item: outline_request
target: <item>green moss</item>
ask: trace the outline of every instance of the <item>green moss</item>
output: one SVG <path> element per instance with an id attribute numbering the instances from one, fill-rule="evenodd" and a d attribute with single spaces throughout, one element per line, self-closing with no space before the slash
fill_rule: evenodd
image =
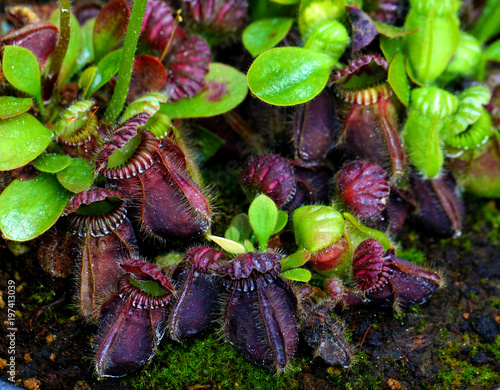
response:
<path id="1" fill-rule="evenodd" d="M 423 265 L 425 262 L 426 258 L 425 253 L 415 247 L 399 250 L 397 252 L 397 256 L 403 259 L 411 262 L 418 265 Z"/>
<path id="2" fill-rule="evenodd" d="M 460 388 L 491 388 L 500 383 L 500 375 L 491 364 L 486 364 L 477 366 L 469 363 L 469 359 L 459 353 L 466 347 L 471 357 L 480 352 L 486 353 L 491 360 L 499 361 L 500 357 L 500 336 L 491 344 L 482 344 L 479 336 L 466 334 L 456 338 L 447 331 L 442 330 L 441 335 L 443 341 L 449 340 L 444 343 L 445 346 L 439 350 L 439 354 L 440 370 L 438 374 L 438 378 L 441 382 L 439 388 L 447 389 Z"/>
<path id="3" fill-rule="evenodd" d="M 290 390 L 299 388 L 299 384 L 295 378 L 300 369 L 301 363 L 300 359 L 295 359 L 290 369 L 285 373 L 279 376 L 272 371 L 257 367 L 244 359 L 233 347 L 221 340 L 214 334 L 207 337 L 180 344 L 172 342 L 163 342 L 159 352 L 148 367 L 136 376 L 124 380 L 125 385 L 134 389 L 175 389 L 186 388 L 190 386 L 205 386 L 209 385 L 214 388 L 227 389 L 278 389 L 285 388 Z"/>
<path id="4" fill-rule="evenodd" d="M 35 292 L 31 296 L 31 303 L 36 303 L 37 305 L 42 304 L 46 304 L 51 302 L 55 299 L 56 295 L 56 291 L 53 289 L 45 286 L 41 284 L 40 283 L 37 287 Z"/>
<path id="5" fill-rule="evenodd" d="M 472 229 L 476 232 L 480 233 L 487 232 L 487 238 L 488 242 L 494 245 L 500 245 L 500 211 L 497 207 L 495 201 L 491 201 L 476 208 L 479 211 L 469 217 L 474 218 L 473 223 Z"/>
<path id="6" fill-rule="evenodd" d="M 500 336 L 497 336 L 493 344 L 486 344 L 482 345 L 483 350 L 490 353 L 495 361 L 500 361 Z"/>

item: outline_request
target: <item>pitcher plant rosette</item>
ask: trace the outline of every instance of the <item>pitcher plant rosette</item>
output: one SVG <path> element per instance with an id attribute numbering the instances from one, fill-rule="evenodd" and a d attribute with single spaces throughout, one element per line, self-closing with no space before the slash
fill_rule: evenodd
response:
<path id="1" fill-rule="evenodd" d="M 445 285 L 441 270 L 401 259 L 401 230 L 410 227 L 437 238 L 464 236 L 465 196 L 500 198 L 500 117 L 498 69 L 500 58 L 500 3 L 493 1 L 474 3 L 451 0 L 370 1 L 348 0 L 154 0 L 62 1 L 39 4 L 9 4 L 0 11 L 0 238 L 11 251 L 20 243 L 37 252 L 41 267 L 55 278 L 73 277 L 74 307 L 82 319 L 95 327 L 92 361 L 98 378 L 125 376 L 143 367 L 162 348 L 161 339 L 185 342 L 218 330 L 220 337 L 253 363 L 279 374 L 293 370 L 300 343 L 325 365 L 349 368 L 356 364 L 356 349 L 345 336 L 343 317 L 354 308 L 372 307 L 399 312 L 425 303 Z"/>

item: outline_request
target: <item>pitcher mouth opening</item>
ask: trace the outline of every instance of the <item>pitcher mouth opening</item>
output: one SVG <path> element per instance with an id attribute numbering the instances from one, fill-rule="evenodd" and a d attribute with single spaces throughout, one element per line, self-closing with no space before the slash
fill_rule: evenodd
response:
<path id="1" fill-rule="evenodd" d="M 381 99 L 387 99 L 393 94 L 392 90 L 386 81 L 387 77 L 388 65 L 386 60 L 382 56 L 375 54 L 368 54 L 354 60 L 343 68 L 338 70 L 330 79 L 329 84 L 333 85 L 336 96 L 348 103 L 360 105 L 369 105 L 377 103 Z"/>

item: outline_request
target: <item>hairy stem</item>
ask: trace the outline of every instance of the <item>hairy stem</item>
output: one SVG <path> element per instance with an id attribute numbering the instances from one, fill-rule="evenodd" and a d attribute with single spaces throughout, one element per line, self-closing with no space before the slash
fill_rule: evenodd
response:
<path id="1" fill-rule="evenodd" d="M 134 57 L 140 33 L 143 18 L 147 2 L 147 0 L 134 0 L 124 42 L 123 51 L 115 89 L 109 105 L 104 116 L 104 120 L 109 123 L 115 122 L 124 106 L 128 90 L 132 72 Z"/>
<path id="2" fill-rule="evenodd" d="M 49 74 L 53 77 L 57 78 L 60 72 L 63 61 L 67 51 L 69 45 L 71 28 L 70 27 L 70 0 L 60 0 L 60 28 L 59 39 L 55 51 L 54 56 L 54 60 L 51 65 Z M 55 85 L 56 80 L 53 80 Z"/>

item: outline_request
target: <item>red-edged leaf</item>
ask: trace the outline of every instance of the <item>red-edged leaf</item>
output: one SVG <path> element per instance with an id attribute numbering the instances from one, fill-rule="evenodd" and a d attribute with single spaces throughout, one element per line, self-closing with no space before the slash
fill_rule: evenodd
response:
<path id="1" fill-rule="evenodd" d="M 132 76 L 127 97 L 129 102 L 134 100 L 150 92 L 157 91 L 164 85 L 167 79 L 167 73 L 162 63 L 155 57 L 147 55 L 140 55 L 135 58 L 132 72 Z"/>
<path id="2" fill-rule="evenodd" d="M 128 24 L 128 20 L 130 15 L 130 11 L 125 0 L 113 0 L 102 8 L 97 17 L 95 24 L 93 37 L 95 61 L 96 63 L 105 55 L 109 52 L 120 42 L 124 35 Z"/>
<path id="3" fill-rule="evenodd" d="M 36 57 L 40 66 L 43 67 L 48 58 L 56 47 L 58 36 L 58 28 L 51 23 L 47 22 L 37 23 L 28 25 L 20 29 L 12 31 L 3 36 L 0 42 L 6 45 L 10 45 L 23 47 L 31 51 Z"/>

